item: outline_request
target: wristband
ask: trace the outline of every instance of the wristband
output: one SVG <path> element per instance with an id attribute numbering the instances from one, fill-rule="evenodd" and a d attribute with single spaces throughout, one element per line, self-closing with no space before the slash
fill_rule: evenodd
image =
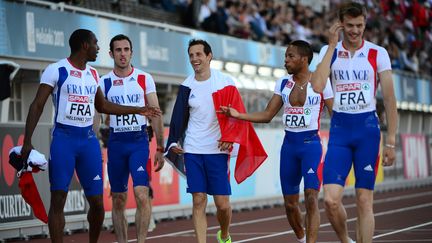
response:
<path id="1" fill-rule="evenodd" d="M 163 153 L 165 149 L 165 148 L 161 146 L 157 146 L 156 151 L 158 152 L 162 152 Z"/>
<path id="2" fill-rule="evenodd" d="M 385 147 L 392 148 L 390 149 L 395 149 L 395 145 L 389 144 L 385 144 Z"/>

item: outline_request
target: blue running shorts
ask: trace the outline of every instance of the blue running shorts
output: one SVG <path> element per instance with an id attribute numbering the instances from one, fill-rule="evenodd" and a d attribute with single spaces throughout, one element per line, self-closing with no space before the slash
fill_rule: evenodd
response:
<path id="1" fill-rule="evenodd" d="M 285 131 L 285 135 L 281 150 L 280 173 L 280 177 L 283 195 L 293 195 L 298 194 L 300 189 L 299 187 L 302 177 L 304 178 L 304 189 L 314 189 L 319 191 L 321 182 L 318 176 L 317 172 L 322 156 L 322 147 L 320 138 L 316 130 L 312 131 L 294 132 Z"/>
<path id="2" fill-rule="evenodd" d="M 350 114 L 333 112 L 331 123 L 330 134 L 328 148 L 323 169 L 323 176 L 324 184 L 338 184 L 343 187 L 352 165 L 354 165 L 355 181 L 355 188 L 361 188 L 373 190 L 375 181 L 379 157 L 380 133 L 378 118 L 375 111 L 357 114 Z"/>
<path id="3" fill-rule="evenodd" d="M 185 163 L 187 182 L 187 193 L 196 193 L 200 192 L 209 194 L 210 195 L 231 195 L 231 188 L 229 180 L 229 159 L 228 154 L 197 154 L 185 153 L 184 157 L 185 159 Z"/>
<path id="4" fill-rule="evenodd" d="M 108 175 L 112 193 L 113 192 L 119 193 L 128 191 L 128 184 L 129 174 L 131 175 L 133 183 L 133 187 L 140 186 L 149 186 L 149 178 L 147 169 L 147 165 L 149 156 L 149 146 L 148 137 L 145 126 L 143 126 L 141 131 L 133 132 L 114 133 L 111 128 L 110 137 L 108 143 Z"/>
<path id="5" fill-rule="evenodd" d="M 91 126 L 87 127 L 76 127 L 57 123 L 54 129 L 50 151 L 49 178 L 51 186 L 50 191 L 59 190 L 68 191 L 71 180 L 75 169 L 79 180 L 84 190 L 86 196 L 102 195 L 103 191 L 102 157 L 99 143 Z"/>

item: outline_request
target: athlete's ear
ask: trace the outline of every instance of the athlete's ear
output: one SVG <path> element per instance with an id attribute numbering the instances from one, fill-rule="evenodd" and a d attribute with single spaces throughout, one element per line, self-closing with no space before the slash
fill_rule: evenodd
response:
<path id="1" fill-rule="evenodd" d="M 110 50 L 109 53 L 110 57 L 114 59 L 113 54 Z"/>

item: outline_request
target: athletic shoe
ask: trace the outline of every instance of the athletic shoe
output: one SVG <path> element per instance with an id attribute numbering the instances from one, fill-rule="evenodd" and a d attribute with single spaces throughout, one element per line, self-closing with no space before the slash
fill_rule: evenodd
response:
<path id="1" fill-rule="evenodd" d="M 217 239 L 218 243 L 232 243 L 231 238 L 232 237 L 228 236 L 228 239 L 223 240 L 221 237 L 221 231 L 220 229 L 217 233 Z"/>

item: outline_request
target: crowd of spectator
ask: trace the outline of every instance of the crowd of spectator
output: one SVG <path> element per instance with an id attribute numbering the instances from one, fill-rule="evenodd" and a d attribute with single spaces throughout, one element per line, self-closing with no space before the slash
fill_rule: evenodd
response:
<path id="1" fill-rule="evenodd" d="M 335 10 L 342 1 L 330 0 L 329 8 L 316 12 L 310 6 L 306 6 L 299 1 L 265 0 L 189 0 L 185 13 L 184 24 L 194 28 L 225 35 L 229 35 L 241 38 L 271 43 L 284 46 L 294 39 L 300 39 L 305 40 L 312 44 L 314 51 L 319 51 L 320 47 L 326 43 L 326 32 L 329 27 L 337 18 Z M 432 0 L 414 0 L 410 1 L 398 0 L 364 0 L 363 3 L 367 6 L 369 15 L 367 21 L 367 29 L 365 33 L 365 39 L 383 46 L 387 49 L 392 60 L 393 69 L 397 69 L 419 74 L 432 75 L 432 59 L 428 57 L 432 55 Z"/>
<path id="2" fill-rule="evenodd" d="M 145 4 L 164 11 L 175 12 L 182 16 L 182 24 L 185 26 L 219 34 L 226 35 L 284 46 L 293 40 L 300 39 L 308 41 L 317 52 L 326 42 L 326 34 L 329 27 L 337 18 L 336 8 L 343 0 L 328 0 L 327 8 L 323 8 L 315 12 L 312 7 L 305 4 L 300 0 L 111 0 L 114 7 L 119 5 L 119 1 L 135 1 L 141 4 Z M 368 9 L 367 29 L 365 33 L 365 39 L 383 46 L 387 49 L 391 58 L 393 68 L 410 72 L 421 75 L 432 75 L 432 49 L 432 0 L 357 0 L 363 2 Z M 85 0 L 67 0 L 71 2 L 81 2 Z M 305 1 L 311 3 L 315 1 Z"/>

